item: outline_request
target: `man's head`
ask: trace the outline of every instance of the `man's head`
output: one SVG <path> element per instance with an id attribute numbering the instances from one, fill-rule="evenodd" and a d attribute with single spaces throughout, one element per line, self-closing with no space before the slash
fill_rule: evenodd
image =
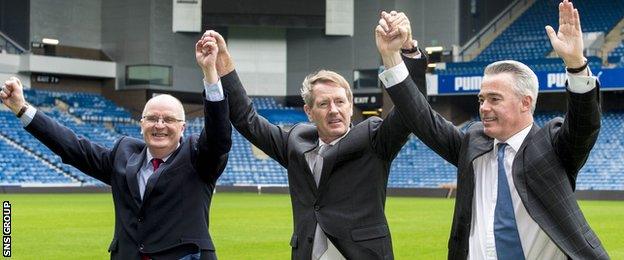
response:
<path id="1" fill-rule="evenodd" d="M 159 158 L 166 156 L 175 150 L 179 142 L 185 127 L 185 116 L 184 109 L 181 102 L 176 98 L 170 95 L 165 94 L 152 97 L 146 104 L 142 113 L 141 126 L 141 131 L 145 141 L 150 151 L 154 157 Z"/>
<path id="2" fill-rule="evenodd" d="M 301 95 L 305 103 L 304 109 L 310 121 L 316 124 L 318 129 L 319 137 L 324 142 L 328 143 L 338 138 L 346 133 L 350 125 L 353 112 L 353 94 L 347 81 L 341 76 L 333 71 L 321 70 L 306 77 L 302 84 Z"/>
<path id="3" fill-rule="evenodd" d="M 492 63 L 486 67 L 483 80 L 479 94 L 480 112 L 481 119 L 484 125 L 485 134 L 491 137 L 502 141 L 506 140 L 526 127 L 533 122 L 533 114 L 537 100 L 538 88 L 538 79 L 534 72 L 527 66 L 519 62 L 510 60 L 505 60 Z"/>

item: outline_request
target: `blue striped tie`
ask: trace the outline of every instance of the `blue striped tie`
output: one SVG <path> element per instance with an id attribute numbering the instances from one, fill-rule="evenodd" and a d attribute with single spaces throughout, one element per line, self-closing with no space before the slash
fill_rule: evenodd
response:
<path id="1" fill-rule="evenodd" d="M 498 143 L 498 189 L 494 220 L 494 232 L 495 242 L 498 259 L 503 260 L 510 260 L 525 259 L 516 223 L 512 200 L 505 170 L 504 163 L 505 149 L 507 145 L 506 143 Z"/>

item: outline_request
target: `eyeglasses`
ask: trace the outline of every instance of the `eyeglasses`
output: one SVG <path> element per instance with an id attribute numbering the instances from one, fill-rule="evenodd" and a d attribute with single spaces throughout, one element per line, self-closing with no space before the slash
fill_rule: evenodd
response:
<path id="1" fill-rule="evenodd" d="M 164 117 L 153 115 L 142 116 L 142 120 L 150 124 L 156 124 L 162 120 L 163 124 L 173 124 L 177 122 L 182 122 L 185 120 L 178 119 L 174 117 L 170 116 L 162 116 Z"/>

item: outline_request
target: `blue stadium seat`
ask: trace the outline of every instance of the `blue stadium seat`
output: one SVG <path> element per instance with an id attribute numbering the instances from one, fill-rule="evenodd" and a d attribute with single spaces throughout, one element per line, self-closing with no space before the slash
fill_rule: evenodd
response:
<path id="1" fill-rule="evenodd" d="M 437 73 L 441 75 L 453 75 L 457 76 L 482 74 L 485 66 L 494 61 L 511 59 L 521 61 L 530 66 L 534 71 L 557 72 L 563 72 L 563 67 L 560 59 L 545 58 L 553 50 L 543 27 L 548 24 L 554 27 L 558 24 L 557 4 L 561 1 L 543 0 L 538 0 L 507 28 L 471 62 L 448 63 L 446 70 L 438 70 Z M 584 32 L 603 32 L 608 33 L 622 18 L 624 11 L 624 1 L 600 0 L 574 1 L 574 3 L 580 14 Z M 618 47 L 608 55 L 608 62 L 624 67 L 624 42 Z M 592 57 L 589 66 L 596 72 L 601 66 L 601 58 Z"/>

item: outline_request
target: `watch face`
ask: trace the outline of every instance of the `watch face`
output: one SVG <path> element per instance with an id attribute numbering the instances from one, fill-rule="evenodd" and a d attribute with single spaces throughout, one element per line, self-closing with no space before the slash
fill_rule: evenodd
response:
<path id="1" fill-rule="evenodd" d="M 401 52 L 405 54 L 409 54 L 416 53 L 418 51 L 418 47 L 414 46 L 416 47 L 414 47 L 410 49 L 401 49 Z"/>

